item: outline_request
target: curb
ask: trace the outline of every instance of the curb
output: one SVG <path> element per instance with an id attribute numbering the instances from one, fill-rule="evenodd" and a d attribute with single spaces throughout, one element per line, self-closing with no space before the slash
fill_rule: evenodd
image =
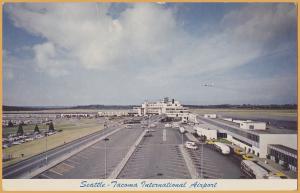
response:
<path id="1" fill-rule="evenodd" d="M 192 179 L 197 179 L 198 177 L 199 176 L 197 171 L 192 161 L 186 151 L 183 145 L 179 145 L 179 148 L 185 161 L 187 167 Z"/>
<path id="2" fill-rule="evenodd" d="M 128 152 L 124 158 L 123 159 L 112 172 L 108 178 L 111 179 L 116 179 L 121 172 L 124 167 L 128 161 L 131 156 L 134 152 L 136 148 L 139 144 L 143 138 L 147 131 L 148 130 L 144 130 L 140 136 L 136 141 L 130 148 Z"/>

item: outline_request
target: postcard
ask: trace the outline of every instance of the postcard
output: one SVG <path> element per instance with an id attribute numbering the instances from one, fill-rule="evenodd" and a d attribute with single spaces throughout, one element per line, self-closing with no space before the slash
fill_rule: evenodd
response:
<path id="1" fill-rule="evenodd" d="M 297 191 L 298 170 L 297 113 L 298 102 L 297 39 L 298 6 L 294 3 L 223 2 L 80 2 L 3 2 L 2 7 L 2 73 L 2 187 L 3 191 L 163 191 L 280 190 Z"/>

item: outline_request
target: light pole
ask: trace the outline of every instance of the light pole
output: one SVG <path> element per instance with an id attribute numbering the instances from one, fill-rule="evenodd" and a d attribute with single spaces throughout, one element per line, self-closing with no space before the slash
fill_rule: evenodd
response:
<path id="1" fill-rule="evenodd" d="M 203 149 L 203 143 L 201 143 L 201 150 L 202 154 L 201 159 L 201 179 L 203 179 L 203 158 L 204 154 Z"/>
<path id="2" fill-rule="evenodd" d="M 183 146 L 183 131 L 181 134 L 181 138 L 182 144 Z"/>
<path id="3" fill-rule="evenodd" d="M 109 141 L 109 138 L 104 138 L 105 146 L 105 180 L 107 177 L 107 147 L 106 142 Z"/>
<path id="4" fill-rule="evenodd" d="M 47 133 L 45 134 L 46 138 L 46 148 L 45 155 L 46 153 L 45 157 L 46 164 L 47 166 Z"/>

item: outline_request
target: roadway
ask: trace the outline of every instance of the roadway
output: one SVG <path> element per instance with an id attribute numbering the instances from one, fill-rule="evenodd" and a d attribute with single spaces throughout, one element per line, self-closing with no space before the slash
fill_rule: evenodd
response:
<path id="1" fill-rule="evenodd" d="M 136 124 L 129 128 L 122 128 L 125 126 L 119 124 L 114 126 L 84 137 L 51 150 L 47 151 L 48 163 L 56 160 L 60 157 L 81 147 L 112 132 L 115 132 L 108 136 L 108 141 L 101 140 L 97 142 L 46 170 L 34 177 L 37 179 L 101 179 L 108 178 L 121 162 L 141 135 L 145 129 L 141 124 Z M 144 136 L 117 176 L 117 178 L 134 179 L 189 179 L 191 176 L 179 147 L 188 140 L 186 136 L 181 134 L 178 129 L 172 128 L 165 128 L 164 124 L 159 123 L 159 116 L 153 116 L 148 120 L 144 120 L 145 124 L 156 124 L 155 128 L 150 128 L 151 132 Z M 187 150 L 189 156 L 198 173 L 197 178 L 223 178 L 236 179 L 240 178 L 240 174 L 239 163 L 234 162 L 229 156 L 224 156 L 218 152 L 214 151 L 209 145 L 200 145 L 198 150 Z M 45 165 L 45 153 L 35 156 L 3 169 L 3 178 L 20 178 L 25 174 Z"/>
<path id="2" fill-rule="evenodd" d="M 107 128 L 102 130 L 86 136 L 78 139 L 66 144 L 37 155 L 24 160 L 17 163 L 3 168 L 3 178 L 6 179 L 12 179 L 21 178 L 25 175 L 33 171 L 46 165 L 46 164 L 51 162 L 57 159 L 65 154 L 77 149 L 78 148 L 111 132 L 119 128 L 115 126 L 113 127 Z M 46 158 L 47 155 L 47 160 Z"/>
<path id="3" fill-rule="evenodd" d="M 125 156 L 136 139 L 141 135 L 144 130 L 139 125 L 135 125 L 130 128 L 125 128 L 109 136 L 107 141 L 102 140 L 98 142 L 78 153 L 60 163 L 35 177 L 33 178 L 42 179 L 79 179 L 83 178 L 90 179 L 104 179 L 109 177 L 112 172 Z"/>

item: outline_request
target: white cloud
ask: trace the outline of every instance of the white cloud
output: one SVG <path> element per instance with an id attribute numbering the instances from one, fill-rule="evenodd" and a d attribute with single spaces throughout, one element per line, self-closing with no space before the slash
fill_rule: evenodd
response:
<path id="1" fill-rule="evenodd" d="M 7 80 L 12 80 L 14 77 L 13 68 L 17 67 L 16 66 L 16 62 L 17 64 L 18 60 L 16 57 L 12 56 L 10 52 L 4 49 L 3 50 L 3 77 Z"/>
<path id="2" fill-rule="evenodd" d="M 48 74 L 55 78 L 43 77 L 46 84 L 52 85 L 56 93 L 61 92 L 60 96 L 56 100 L 63 104 L 70 101 L 64 97 L 78 89 L 78 93 L 89 93 L 85 98 L 75 94 L 74 104 L 91 100 L 95 103 L 103 101 L 114 104 L 113 97 L 117 98 L 122 93 L 127 93 L 123 100 L 124 104 L 142 100 L 147 96 L 154 98 L 159 98 L 163 95 L 177 96 L 192 101 L 210 103 L 222 103 L 226 100 L 240 102 L 247 101 L 273 101 L 277 98 L 294 99 L 293 90 L 295 86 L 293 77 L 284 79 L 278 76 L 267 79 L 262 77 L 250 79 L 240 76 L 239 81 L 227 74 L 222 83 L 236 86 L 230 91 L 223 90 L 209 91 L 204 94 L 199 86 L 202 77 L 209 75 L 212 82 L 217 74 L 225 74 L 231 69 L 233 74 L 235 68 L 246 64 L 256 59 L 288 48 L 294 38 L 289 39 L 288 31 L 296 31 L 296 11 L 295 6 L 284 4 L 254 5 L 250 4 L 227 12 L 219 23 L 199 23 L 195 17 L 192 24 L 205 26 L 216 25 L 209 34 L 198 34 L 197 31 L 191 32 L 184 28 L 176 12 L 181 7 L 164 6 L 154 3 L 133 3 L 120 13 L 112 14 L 110 4 L 97 3 L 7 3 L 4 8 L 15 26 L 24 29 L 35 36 L 41 37 L 42 42 L 29 47 L 20 48 L 17 52 L 22 53 L 33 52 L 33 58 L 25 63 L 32 65 L 36 71 Z M 15 69 L 8 66 L 20 66 L 24 61 L 20 58 L 10 56 L 15 62 L 4 62 L 7 79 L 18 77 Z M 82 85 L 66 86 L 69 80 L 78 80 L 71 75 L 81 78 Z M 65 82 L 62 87 L 57 87 L 58 83 L 53 83 L 60 75 Z M 250 95 L 242 88 L 247 84 L 256 94 Z M 99 96 L 99 92 L 106 92 L 107 96 Z M 111 86 L 105 86 L 102 82 L 109 82 Z M 244 90 L 237 94 L 233 89 Z M 196 95 L 185 96 L 194 91 Z M 95 91 L 95 87 L 102 91 Z M 46 99 L 41 96 L 41 101 Z"/>
<path id="3" fill-rule="evenodd" d="M 25 4 L 12 4 L 7 8 L 16 26 L 23 28 L 34 35 L 38 35 L 46 39 L 45 43 L 34 46 L 35 58 L 35 63 L 38 68 L 54 75 L 65 75 L 68 71 L 67 67 L 77 64 L 87 69 L 110 70 L 119 70 L 125 71 L 134 67 L 138 68 L 137 73 L 138 80 L 147 80 L 151 82 L 154 80 L 167 79 L 174 77 L 181 73 L 189 74 L 198 74 L 240 66 L 264 54 L 265 44 L 278 34 L 282 33 L 282 27 L 290 28 L 296 18 L 295 7 L 283 6 L 248 6 L 242 9 L 233 11 L 225 15 L 221 23 L 222 29 L 204 37 L 193 36 L 180 27 L 175 19 L 175 14 L 171 7 L 167 9 L 155 4 L 148 4 L 136 3 L 133 7 L 126 9 L 117 20 L 108 15 L 109 4 L 78 3 L 67 3 L 47 4 L 27 3 Z"/>
<path id="4" fill-rule="evenodd" d="M 34 61 L 39 70 L 41 70 L 49 73 L 50 75 L 55 76 L 65 75 L 69 72 L 64 68 L 70 65 L 70 60 L 65 59 L 64 53 L 59 54 L 60 50 L 52 43 L 50 42 L 46 42 L 42 44 L 38 44 L 32 47 L 35 54 Z"/>

